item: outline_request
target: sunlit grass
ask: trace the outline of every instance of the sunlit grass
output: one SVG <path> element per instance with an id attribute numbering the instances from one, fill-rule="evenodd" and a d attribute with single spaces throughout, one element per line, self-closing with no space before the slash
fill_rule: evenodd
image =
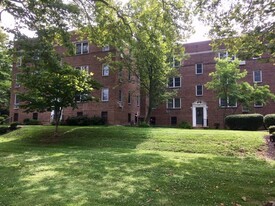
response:
<path id="1" fill-rule="evenodd" d="M 52 133 L 53 127 L 26 127 L 0 137 L 0 187 L 0 205 L 156 205 L 199 205 L 233 205 L 237 203 L 241 205 L 260 205 L 269 200 L 275 200 L 275 168 L 274 161 L 266 161 L 257 156 L 258 150 L 263 148 L 265 132 L 253 132 L 202 130 L 188 130 L 153 128 L 110 127 L 61 127 L 61 134 L 58 141 L 46 141 Z"/>

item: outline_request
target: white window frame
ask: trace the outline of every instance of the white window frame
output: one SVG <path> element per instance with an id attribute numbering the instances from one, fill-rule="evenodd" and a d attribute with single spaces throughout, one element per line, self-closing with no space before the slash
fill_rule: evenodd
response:
<path id="1" fill-rule="evenodd" d="M 17 58 L 16 65 L 18 67 L 22 66 L 22 56 L 20 56 Z"/>
<path id="2" fill-rule="evenodd" d="M 18 97 L 18 94 L 15 94 L 14 99 L 14 109 L 19 109 L 20 101 Z"/>
<path id="3" fill-rule="evenodd" d="M 102 50 L 103 52 L 110 51 L 110 46 L 108 45 L 106 45 L 102 47 Z"/>
<path id="4" fill-rule="evenodd" d="M 20 83 L 18 81 L 18 75 L 19 75 L 21 74 L 17 73 L 15 75 L 15 88 L 19 88 L 20 87 Z"/>
<path id="5" fill-rule="evenodd" d="M 196 64 L 195 65 L 195 74 L 203 74 L 203 63 L 198 63 Z M 201 73 L 198 72 L 198 65 L 201 65 Z"/>
<path id="6" fill-rule="evenodd" d="M 181 86 L 181 77 L 170 77 L 169 80 L 168 84 L 168 88 L 180 88 Z M 176 78 L 179 78 L 180 82 L 179 80 L 180 84 L 179 86 L 176 86 Z M 174 85 L 170 86 L 169 84 L 171 79 L 172 79 L 172 84 Z"/>
<path id="7" fill-rule="evenodd" d="M 181 109 L 181 102 L 181 98 L 171 98 L 173 99 L 168 99 L 167 102 L 167 106 L 166 104 L 167 109 Z M 179 100 L 180 102 L 178 103 L 180 103 L 179 107 L 176 107 L 176 100 Z M 172 107 L 169 107 L 169 100 L 172 100 Z"/>
<path id="8" fill-rule="evenodd" d="M 254 70 L 253 73 L 253 82 L 256 83 L 261 83 L 262 81 L 262 70 Z M 254 78 L 256 78 L 256 72 L 261 72 L 259 73 L 260 75 L 260 80 L 258 81 Z"/>
<path id="9" fill-rule="evenodd" d="M 263 103 L 259 104 L 256 103 L 258 102 L 254 102 L 254 107 L 257 108 L 262 108 L 264 106 Z"/>
<path id="10" fill-rule="evenodd" d="M 109 101 L 109 88 L 102 88 L 101 95 L 101 99 L 104 103 L 105 102 Z"/>
<path id="11" fill-rule="evenodd" d="M 229 106 L 230 100 L 228 96 L 227 98 L 227 108 L 236 108 L 237 106 L 237 102 L 236 100 L 235 105 L 230 106 L 230 104 Z M 226 106 L 221 105 L 221 99 L 223 98 L 219 98 L 219 106 L 222 108 L 226 108 Z"/>
<path id="12" fill-rule="evenodd" d="M 196 96 L 203 96 L 203 85 L 201 84 L 199 84 L 195 86 L 196 90 Z M 201 86 L 201 94 L 198 94 L 198 87 Z"/>
<path id="13" fill-rule="evenodd" d="M 78 69 L 82 71 L 87 71 L 85 72 L 89 73 L 89 66 L 87 65 L 83 66 L 78 66 L 74 68 L 77 69 Z"/>
<path id="14" fill-rule="evenodd" d="M 102 67 L 102 76 L 109 76 L 110 72 L 110 68 L 108 64 L 103 64 Z"/>
<path id="15" fill-rule="evenodd" d="M 174 58 L 173 56 L 173 67 L 176 68 L 180 68 L 181 64 L 181 61 L 176 60 L 175 56 Z"/>
<path id="16" fill-rule="evenodd" d="M 86 41 L 82 41 L 84 42 L 76 42 L 75 45 L 75 49 L 76 47 L 75 53 L 76 55 L 87 54 L 89 53 L 89 43 Z M 77 45 L 80 45 L 80 51 L 78 54 Z M 84 49 L 84 44 L 87 44 L 87 51 L 85 50 Z"/>

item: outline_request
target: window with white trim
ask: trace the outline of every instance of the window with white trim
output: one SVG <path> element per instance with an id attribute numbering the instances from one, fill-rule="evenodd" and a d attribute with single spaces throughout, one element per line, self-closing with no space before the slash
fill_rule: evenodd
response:
<path id="1" fill-rule="evenodd" d="M 89 53 L 89 46 L 88 42 L 79 42 L 75 43 L 76 50 L 76 54 L 78 55 L 82 54 L 86 54 Z"/>
<path id="2" fill-rule="evenodd" d="M 109 65 L 107 64 L 103 64 L 102 67 L 102 76 L 109 76 Z"/>
<path id="3" fill-rule="evenodd" d="M 110 49 L 109 45 L 106 45 L 102 47 L 102 51 L 105 51 L 103 52 L 108 51 L 110 50 Z"/>
<path id="4" fill-rule="evenodd" d="M 263 103 L 259 101 L 255 101 L 257 102 L 254 102 L 254 106 L 255 108 L 259 108 L 263 107 Z"/>
<path id="5" fill-rule="evenodd" d="M 101 100 L 104 101 L 109 101 L 109 89 L 107 88 L 103 88 L 102 91 L 101 96 Z"/>
<path id="6" fill-rule="evenodd" d="M 195 64 L 195 73 L 198 74 L 203 74 L 203 64 L 201 63 L 197 63 L 199 64 Z"/>
<path id="7" fill-rule="evenodd" d="M 167 108 L 170 109 L 180 109 L 181 107 L 181 98 L 175 98 L 171 99 L 168 99 L 167 102 Z"/>
<path id="8" fill-rule="evenodd" d="M 80 66 L 74 67 L 77 69 L 83 71 L 87 71 L 85 72 L 89 73 L 89 66 L 85 65 L 86 66 Z"/>
<path id="9" fill-rule="evenodd" d="M 17 109 L 19 108 L 20 100 L 18 94 L 15 94 L 14 101 L 14 108 Z"/>
<path id="10" fill-rule="evenodd" d="M 203 96 L 203 85 L 196 85 L 196 96 Z"/>
<path id="11" fill-rule="evenodd" d="M 171 77 L 170 79 L 169 77 L 168 87 L 171 88 L 176 88 L 181 87 L 181 78 L 179 77 Z"/>
<path id="12" fill-rule="evenodd" d="M 22 66 L 22 56 L 20 56 L 17 58 L 16 65 L 18 67 Z"/>
<path id="13" fill-rule="evenodd" d="M 232 55 L 227 52 L 229 51 L 220 51 L 218 54 L 218 58 L 220 59 L 224 59 L 230 57 L 233 62 L 236 58 L 236 55 Z"/>
<path id="14" fill-rule="evenodd" d="M 19 75 L 21 74 L 18 73 L 16 74 L 15 75 L 15 86 L 16 88 L 20 87 L 19 79 Z"/>
<path id="15" fill-rule="evenodd" d="M 181 66 L 181 62 L 177 59 L 174 57 L 173 58 L 173 67 L 175 68 L 179 68 Z"/>
<path id="16" fill-rule="evenodd" d="M 131 104 L 131 92 L 129 90 L 128 95 L 128 104 Z"/>
<path id="17" fill-rule="evenodd" d="M 219 98 L 219 106 L 223 108 L 228 107 L 237 107 L 237 101 L 235 99 L 231 98 Z"/>
<path id="18" fill-rule="evenodd" d="M 261 83 L 262 81 L 262 71 L 260 70 L 257 70 L 253 71 L 253 82 L 256 83 Z"/>

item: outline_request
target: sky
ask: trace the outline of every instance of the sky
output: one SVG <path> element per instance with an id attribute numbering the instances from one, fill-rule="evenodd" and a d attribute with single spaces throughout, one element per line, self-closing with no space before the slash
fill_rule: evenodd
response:
<path id="1" fill-rule="evenodd" d="M 194 28 L 195 32 L 194 34 L 190 36 L 190 38 L 186 40 L 186 43 L 193 42 L 195 42 L 207 40 L 210 38 L 207 38 L 207 33 L 209 30 L 209 28 L 202 24 L 202 23 L 195 19 L 194 22 Z M 13 28 L 14 26 L 14 22 L 13 17 L 6 12 L 3 12 L 1 16 L 1 20 L 0 25 L 6 27 Z M 25 32 L 28 36 L 32 36 L 35 34 L 26 30 Z M 128 1 L 126 0 L 120 0 L 123 1 Z M 12 37 L 9 38 L 12 39 Z"/>

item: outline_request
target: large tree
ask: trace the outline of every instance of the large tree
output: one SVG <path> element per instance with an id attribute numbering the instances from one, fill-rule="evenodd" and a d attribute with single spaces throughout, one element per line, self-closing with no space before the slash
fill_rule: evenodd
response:
<path id="1" fill-rule="evenodd" d="M 11 73 L 12 59 L 9 51 L 7 47 L 7 35 L 0 29 L 0 116 L 2 112 L 1 111 L 8 111 L 9 103 L 9 91 L 11 84 Z"/>
<path id="2" fill-rule="evenodd" d="M 120 61 L 120 66 L 128 69 L 132 74 L 136 75 L 142 90 L 148 99 L 148 106 L 145 121 L 149 123 L 152 108 L 156 107 L 168 97 L 167 86 L 169 76 L 175 75 L 176 71 L 171 62 L 175 60 L 180 61 L 183 56 L 183 51 L 182 46 L 178 44 L 183 41 L 190 30 L 190 14 L 186 1 L 178 0 L 164 0 L 160 1 L 152 0 L 134 0 L 130 1 L 123 6 L 111 0 L 99 1 L 76 0 L 73 2 L 77 3 L 82 10 L 79 25 L 83 27 L 84 32 L 88 33 L 89 39 L 99 45 L 109 45 L 113 46 L 117 49 L 118 55 L 122 57 Z"/>
<path id="3" fill-rule="evenodd" d="M 217 47 L 224 43 L 228 50 L 244 59 L 261 55 L 266 52 L 272 55 L 274 60 L 275 54 L 275 5 L 273 0 L 204 0 L 202 1 L 197 1 L 197 11 L 199 11 L 203 20 L 211 27 L 210 34 L 215 43 L 214 45 Z"/>
<path id="4" fill-rule="evenodd" d="M 18 94 L 21 102 L 20 107 L 24 109 L 27 112 L 39 111 L 37 112 L 54 111 L 55 133 L 56 135 L 61 115 L 63 109 L 68 107 L 77 108 L 76 96 L 81 96 L 81 100 L 84 101 L 92 100 L 91 92 L 95 87 L 98 88 L 98 84 L 93 80 L 92 75 L 86 72 L 78 70 L 67 64 L 62 59 L 62 54 L 57 53 L 54 47 L 54 42 L 49 41 L 49 38 L 45 40 L 43 34 L 34 39 L 24 38 L 17 41 L 16 49 L 21 50 L 20 54 L 22 59 L 22 63 L 20 67 L 19 80 L 20 85 L 24 86 L 24 91 Z"/>

